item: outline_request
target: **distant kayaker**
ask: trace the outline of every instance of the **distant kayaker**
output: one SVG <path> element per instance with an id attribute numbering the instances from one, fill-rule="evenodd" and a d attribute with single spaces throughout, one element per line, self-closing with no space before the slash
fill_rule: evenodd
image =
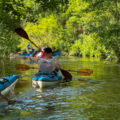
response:
<path id="1" fill-rule="evenodd" d="M 38 48 L 31 56 L 38 59 L 38 58 L 42 58 L 45 57 L 44 51 L 45 50 L 40 48 L 42 47 L 38 47 Z"/>
<path id="2" fill-rule="evenodd" d="M 28 48 L 28 52 L 29 54 L 33 54 L 34 52 L 34 48 Z"/>
<path id="3" fill-rule="evenodd" d="M 22 53 L 24 55 L 28 54 L 27 53 L 27 50 L 25 48 Z"/>
<path id="4" fill-rule="evenodd" d="M 41 49 L 42 50 L 38 52 L 35 56 L 35 58 L 44 58 L 45 56 L 44 49 L 45 48 Z"/>
<path id="5" fill-rule="evenodd" d="M 38 49 L 34 51 L 34 53 L 30 56 L 35 57 L 40 51 L 41 53 L 41 47 L 38 47 Z"/>
<path id="6" fill-rule="evenodd" d="M 33 57 L 30 59 L 35 61 L 39 64 L 38 65 L 39 70 L 37 71 L 42 72 L 47 72 L 52 73 L 56 70 L 59 70 L 61 65 L 56 59 L 52 59 L 53 53 L 51 48 L 48 47 L 44 49 L 45 57 L 44 58 L 40 58 L 35 60 L 34 58 L 33 60 Z"/>

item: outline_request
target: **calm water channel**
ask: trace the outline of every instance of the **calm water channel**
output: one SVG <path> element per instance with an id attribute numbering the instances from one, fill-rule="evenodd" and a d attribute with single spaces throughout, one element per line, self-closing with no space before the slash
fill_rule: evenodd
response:
<path id="1" fill-rule="evenodd" d="M 8 75 L 15 74 L 19 75 L 19 80 L 13 93 L 10 93 L 8 97 L 11 99 L 21 101 L 12 105 L 8 105 L 7 102 L 0 98 L 0 120 L 120 120 L 120 65 L 116 64 L 108 63 L 104 61 L 100 61 L 97 59 L 86 59 L 74 57 L 60 57 L 59 60 L 62 64 L 62 67 L 65 69 L 78 70 L 84 68 L 92 69 L 94 73 L 90 76 L 84 76 L 78 75 L 75 72 L 71 73 L 73 77 L 72 81 L 68 82 L 61 82 L 56 86 L 42 90 L 38 89 L 32 88 L 32 77 L 37 70 L 32 69 L 22 72 L 16 70 L 15 65 L 24 63 L 32 67 L 38 65 L 34 64 L 31 64 L 29 60 L 18 59 L 14 59 L 8 60 L 9 59 L 0 60 L 0 77 L 6 76 Z"/>

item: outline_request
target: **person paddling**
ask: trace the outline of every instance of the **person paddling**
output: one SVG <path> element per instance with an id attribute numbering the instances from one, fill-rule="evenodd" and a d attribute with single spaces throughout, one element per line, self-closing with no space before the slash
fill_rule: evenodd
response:
<path id="1" fill-rule="evenodd" d="M 44 49 L 45 57 L 43 58 L 36 59 L 30 58 L 33 60 L 38 63 L 38 72 L 42 74 L 44 71 L 44 75 L 45 73 L 48 74 L 48 73 L 51 74 L 56 73 L 56 69 L 58 71 L 60 69 L 61 65 L 62 64 L 58 63 L 60 62 L 55 59 L 52 59 L 53 53 L 51 48 L 48 47 Z"/>
<path id="2" fill-rule="evenodd" d="M 42 57 L 42 55 L 40 56 L 41 51 L 42 53 L 41 47 L 37 47 L 39 48 L 35 51 L 33 52 L 35 53 L 32 53 L 31 57 L 38 58 Z"/>

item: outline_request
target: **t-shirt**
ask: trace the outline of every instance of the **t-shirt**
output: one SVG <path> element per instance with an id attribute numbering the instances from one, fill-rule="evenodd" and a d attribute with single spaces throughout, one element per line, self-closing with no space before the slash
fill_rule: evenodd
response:
<path id="1" fill-rule="evenodd" d="M 40 58 L 38 63 L 39 65 L 39 71 L 46 72 L 50 72 L 54 71 L 54 60 L 52 59 Z"/>

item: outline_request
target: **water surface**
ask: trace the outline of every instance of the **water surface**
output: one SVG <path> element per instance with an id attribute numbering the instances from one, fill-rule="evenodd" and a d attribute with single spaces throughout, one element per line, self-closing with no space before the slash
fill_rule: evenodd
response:
<path id="1" fill-rule="evenodd" d="M 0 120 L 119 120 L 120 118 L 120 113 L 119 115 L 120 107 L 120 65 L 118 64 L 114 64 L 105 62 L 98 59 L 93 59 L 73 57 L 60 57 L 59 60 L 62 64 L 62 68 L 66 69 L 75 70 L 83 69 L 85 68 L 94 70 L 92 76 L 83 76 L 79 75 L 75 72 L 71 72 L 73 77 L 72 81 L 68 82 L 61 81 L 58 85 L 50 88 L 44 89 L 36 89 L 32 87 L 32 77 L 37 70 L 32 69 L 22 72 L 16 70 L 15 65 L 18 64 L 26 64 L 32 67 L 34 66 L 37 67 L 37 65 L 30 63 L 29 59 L 24 60 L 22 59 L 8 59 L 0 60 L 0 77 L 6 76 L 8 75 L 15 74 L 19 75 L 19 80 L 14 91 L 8 95 L 9 98 L 14 100 L 21 101 L 16 103 L 13 105 L 8 105 L 7 102 L 0 98 Z"/>

